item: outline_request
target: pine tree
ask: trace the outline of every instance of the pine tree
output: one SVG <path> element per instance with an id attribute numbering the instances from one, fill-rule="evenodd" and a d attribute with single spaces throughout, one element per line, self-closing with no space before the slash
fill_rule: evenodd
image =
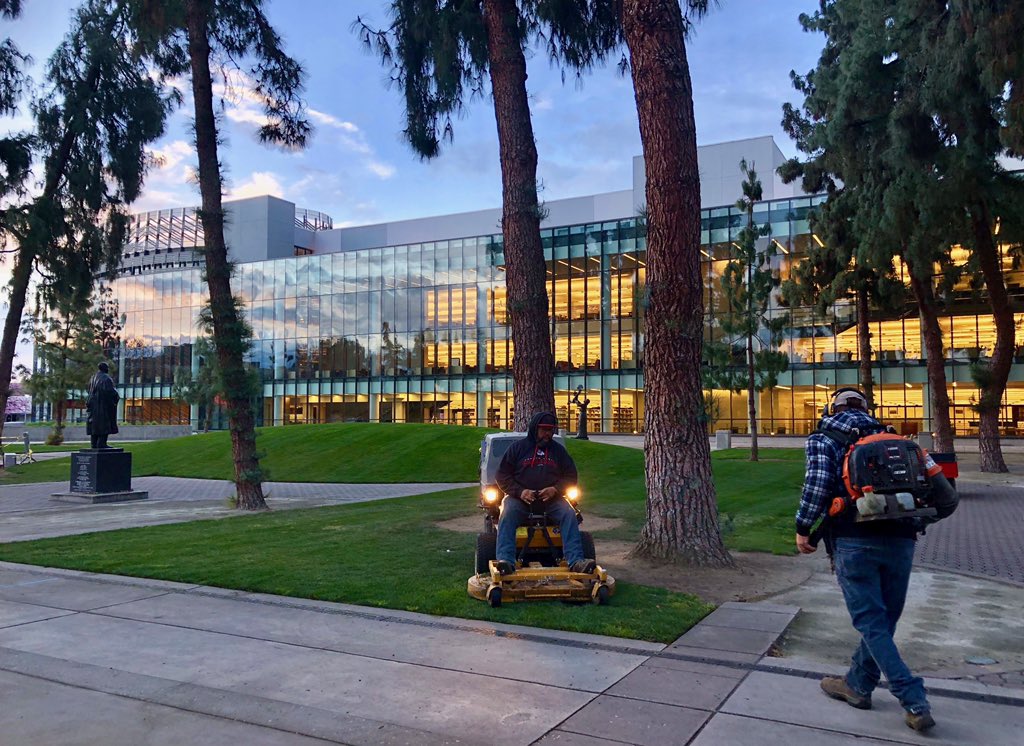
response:
<path id="1" fill-rule="evenodd" d="M 898 27 L 892 23 L 891 5 L 880 0 L 841 0 L 824 3 L 814 16 L 800 16 L 804 29 L 825 34 L 825 46 L 816 69 L 804 77 L 793 74 L 794 87 L 805 96 L 800 109 L 786 104 L 783 123 L 808 160 L 788 162 L 780 171 L 786 182 L 802 177 L 804 190 L 828 193 L 828 200 L 812 217 L 812 226 L 824 236 L 824 246 L 812 246 L 807 259 L 796 267 L 784 289 L 791 302 L 817 301 L 821 310 L 851 291 L 856 297 L 862 385 L 871 399 L 871 352 L 868 325 L 872 305 L 884 311 L 898 309 L 903 301 L 903 285 L 895 274 L 895 258 L 904 260 L 921 318 L 927 362 L 933 426 L 938 450 L 952 451 L 952 431 L 932 268 L 938 264 L 950 278 L 954 271 L 949 255 L 947 210 L 942 207 L 947 192 L 932 174 L 935 139 L 913 108 L 916 86 L 905 74 L 899 48 L 903 45 Z"/>
<path id="2" fill-rule="evenodd" d="M 997 336 L 990 360 L 977 362 L 971 369 L 978 388 L 980 470 L 1004 473 L 1007 469 L 1002 455 L 999 431 L 999 414 L 1015 348 L 1014 315 L 1005 284 L 998 232 L 1000 220 L 1013 225 L 1024 197 L 1024 182 L 1007 174 L 997 159 L 1007 152 L 1005 142 L 1019 144 L 1016 135 L 1020 127 L 1020 78 L 1024 41 L 1022 34 L 1002 36 L 1008 25 L 1020 28 L 1019 8 L 988 0 L 962 0 L 938 5 L 920 0 L 898 6 L 893 23 L 903 32 L 899 54 L 908 88 L 918 92 L 912 112 L 929 125 L 940 147 L 931 165 L 941 181 L 943 193 L 960 203 L 951 220 L 963 227 L 962 238 L 983 278 Z M 1000 34 L 999 54 L 1004 60 L 996 65 L 989 45 L 994 32 Z"/>
<path id="3" fill-rule="evenodd" d="M 705 424 L 706 418 L 701 373 L 703 330 L 703 285 L 700 261 L 700 192 L 692 89 L 685 40 L 689 19 L 683 15 L 678 0 L 622 0 L 622 22 L 633 82 L 646 170 L 647 257 L 645 374 L 645 449 L 647 513 L 636 555 L 706 565 L 730 566 L 733 562 L 721 539 Z M 707 2 L 690 1 L 688 10 L 697 16 L 707 10 Z"/>
<path id="4" fill-rule="evenodd" d="M 138 197 L 148 162 L 145 147 L 163 133 L 168 103 L 150 76 L 146 61 L 138 52 L 137 37 L 128 21 L 126 0 L 87 0 L 75 15 L 72 28 L 46 66 L 46 93 L 34 106 L 36 129 L 29 139 L 43 169 L 41 193 L 17 201 L 3 212 L 1 237 L 14 259 L 0 355 L 0 411 L 5 406 L 17 339 L 32 273 L 39 269 L 49 298 L 68 298 L 92 286 L 96 274 L 117 266 L 127 224 L 125 206 Z"/>
<path id="5" fill-rule="evenodd" d="M 585 2 L 558 0 L 393 0 L 390 5 L 392 25 L 386 30 L 372 29 L 359 18 L 354 25 L 368 47 L 377 52 L 404 95 L 406 110 L 405 138 L 422 158 L 438 157 L 442 141 L 454 137 L 451 115 L 459 113 L 469 97 L 483 94 L 489 81 L 497 123 L 502 180 L 502 226 L 511 337 L 515 353 L 512 363 L 513 379 L 514 429 L 524 431 L 535 412 L 554 411 L 553 371 L 545 264 L 540 234 L 542 211 L 537 188 L 537 153 L 527 93 L 526 46 L 542 40 L 552 60 L 576 71 L 585 70 L 619 44 L 619 29 L 613 1 Z"/>
<path id="6" fill-rule="evenodd" d="M 780 282 L 778 274 L 771 269 L 771 261 L 775 254 L 774 242 L 760 240 L 770 232 L 769 226 L 757 226 L 754 220 L 754 207 L 762 198 L 762 186 L 752 163 L 749 167 L 744 158 L 739 165 L 745 178 L 742 184 L 743 196 L 737 201 L 736 208 L 746 213 L 747 221 L 737 238 L 735 256 L 725 266 L 720 282 L 730 309 L 720 322 L 727 335 L 744 340 L 746 359 L 746 374 L 743 378 L 748 397 L 748 418 L 751 441 L 750 461 L 758 461 L 758 424 L 756 398 L 757 392 L 776 386 L 779 374 L 788 368 L 788 359 L 776 349 L 781 341 L 782 331 L 789 319 L 785 316 L 770 317 L 768 312 L 773 295 Z"/>
<path id="7" fill-rule="evenodd" d="M 109 348 L 108 341 L 120 332 L 116 300 L 111 300 L 108 288 L 99 288 L 95 294 L 62 295 L 41 303 L 34 316 L 24 326 L 35 346 L 36 364 L 34 371 L 20 365 L 19 373 L 25 381 L 26 388 L 36 401 L 50 403 L 55 428 L 47 443 L 58 444 L 62 442 L 68 401 L 77 398 L 84 401 L 89 381 L 96 370 L 96 366 Z"/>
<path id="8" fill-rule="evenodd" d="M 247 84 L 262 103 L 267 121 L 259 129 L 260 141 L 293 148 L 303 147 L 311 130 L 301 100 L 304 72 L 300 65 L 284 51 L 282 41 L 263 13 L 263 0 L 135 0 L 136 22 L 147 34 L 148 44 L 164 77 L 190 75 L 194 106 L 194 127 L 201 201 L 199 214 L 204 232 L 205 277 L 209 290 L 208 324 L 211 328 L 223 384 L 231 438 L 238 509 L 266 509 L 256 442 L 254 401 L 258 394 L 257 380 L 246 367 L 244 357 L 251 347 L 251 330 L 245 318 L 243 302 L 230 289 L 232 270 L 224 234 L 223 187 L 219 154 L 219 134 L 214 105 L 214 67 L 221 62 L 230 67 L 249 59 Z"/>
<path id="9" fill-rule="evenodd" d="M 210 430 L 215 403 L 223 390 L 220 373 L 217 364 L 217 357 L 212 341 L 207 337 L 198 337 L 192 348 L 192 355 L 197 367 L 195 374 L 190 368 L 180 367 L 175 370 L 172 388 L 172 396 L 175 400 L 196 406 L 203 411 L 202 430 L 205 434 Z"/>
<path id="10" fill-rule="evenodd" d="M 12 195 L 20 192 L 30 171 L 31 161 L 31 139 L 26 133 L 16 133 L 0 137 L 0 199 L 5 203 L 9 201 Z M 25 90 L 26 79 L 24 68 L 28 60 L 19 50 L 11 38 L 5 38 L 0 43 L 0 116 L 7 116 L 16 113 Z M 19 16 L 21 8 L 20 0 L 0 0 L 0 18 L 14 19 Z M 0 208 L 0 241 L 5 231 L 5 209 Z"/>

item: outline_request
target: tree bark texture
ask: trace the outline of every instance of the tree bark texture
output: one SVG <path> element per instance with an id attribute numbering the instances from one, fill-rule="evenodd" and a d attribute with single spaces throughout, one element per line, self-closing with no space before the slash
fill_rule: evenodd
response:
<path id="1" fill-rule="evenodd" d="M 647 225 L 647 330 L 645 350 L 645 444 L 647 514 L 635 555 L 704 565 L 729 566 L 733 562 L 721 539 L 714 484 L 711 477 L 710 448 L 704 424 L 701 367 L 703 292 L 700 265 L 700 195 L 692 90 L 687 62 L 682 14 L 677 0 L 624 0 L 623 23 L 629 54 L 646 168 Z"/>
<path id="2" fill-rule="evenodd" d="M 950 402 L 948 393 L 942 335 L 939 323 L 933 285 L 930 277 L 923 280 L 918 278 L 914 267 L 908 262 L 912 290 L 917 301 L 923 332 L 930 398 L 931 424 L 934 436 L 934 451 L 942 453 L 954 453 L 953 431 L 950 419 Z"/>
<path id="3" fill-rule="evenodd" d="M 753 336 L 748 334 L 746 339 L 747 345 L 748 391 L 748 419 L 751 441 L 750 461 L 758 461 L 759 457 L 758 448 L 758 428 L 756 404 L 755 369 L 753 342 Z M 748 299 L 748 320 L 753 315 L 749 313 L 750 302 Z M 748 298 L 750 297 L 750 286 L 748 282 Z"/>
<path id="4" fill-rule="evenodd" d="M 506 272 L 507 303 L 514 353 L 512 364 L 513 382 L 514 430 L 525 431 L 533 415 L 539 412 L 554 412 L 553 362 L 546 282 L 546 267 L 540 235 L 540 210 L 537 191 L 537 156 L 526 86 L 527 68 L 519 30 L 519 11 L 515 0 L 484 0 L 484 11 L 489 47 L 489 66 L 499 143 L 503 199 L 502 226 Z"/>
<path id="5" fill-rule="evenodd" d="M 2 437 L 6 408 L 9 398 L 14 356 L 34 260 L 34 255 L 30 248 L 23 243 L 18 252 L 14 263 L 12 279 L 9 284 L 10 292 L 7 299 L 9 308 L 4 325 L 2 341 L 0 345 L 0 437 Z"/>
<path id="6" fill-rule="evenodd" d="M 861 388 L 867 400 L 869 409 L 874 409 L 873 386 L 872 349 L 870 329 L 870 308 L 867 288 L 861 287 L 856 292 L 857 332 L 859 359 L 859 378 Z"/>
<path id="7" fill-rule="evenodd" d="M 201 217 L 205 238 L 206 271 L 217 356 L 224 381 L 242 381 L 247 374 L 237 340 L 240 324 L 230 285 L 230 268 L 225 241 L 222 202 L 222 186 L 217 148 L 217 132 L 214 112 L 208 29 L 209 0 L 189 0 L 186 4 L 188 40 L 195 108 L 195 127 L 202 206 Z M 226 388 L 226 403 L 232 445 L 238 508 L 249 510 L 266 509 L 260 476 L 256 446 L 252 403 L 247 396 L 233 395 L 230 383 Z"/>
<path id="8" fill-rule="evenodd" d="M 999 430 L 999 417 L 1002 399 L 1012 362 L 1015 341 L 1014 316 L 1007 294 L 996 243 L 992 231 L 992 219 L 986 204 L 980 202 L 971 206 L 970 216 L 975 239 L 974 247 L 985 282 L 996 331 L 996 341 L 989 369 L 989 379 L 986 386 L 981 388 L 978 407 L 979 415 L 979 442 L 980 470 L 986 472 L 1008 472 L 1001 450 Z"/>

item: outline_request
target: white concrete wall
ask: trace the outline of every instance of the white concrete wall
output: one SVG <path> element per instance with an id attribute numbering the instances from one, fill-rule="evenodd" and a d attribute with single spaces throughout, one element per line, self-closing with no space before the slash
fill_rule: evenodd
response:
<path id="1" fill-rule="evenodd" d="M 294 252 L 296 232 L 294 225 L 295 204 L 269 195 L 228 202 L 224 204 L 226 218 L 225 237 L 231 260 L 240 263 L 293 256 Z"/>
<path id="2" fill-rule="evenodd" d="M 316 233 L 314 248 L 318 254 L 337 250 L 348 251 L 394 245 L 470 237 L 501 232 L 501 208 L 363 226 L 343 228 Z M 627 218 L 635 214 L 631 189 L 616 192 L 545 202 L 547 216 L 541 227 L 550 227 Z"/>
<path id="3" fill-rule="evenodd" d="M 313 232 L 294 228 L 294 203 L 266 196 L 225 203 L 229 218 L 227 238 L 232 258 L 240 263 L 292 256 L 296 246 L 313 249 L 318 254 L 469 237 L 501 232 L 501 208 Z M 742 177 L 738 164 L 743 157 L 756 167 L 762 182 L 766 200 L 792 196 L 798 192 L 798 185 L 783 185 L 774 170 L 786 159 L 770 135 L 703 146 L 698 149 L 702 207 L 732 206 L 740 196 Z M 547 217 L 541 225 L 548 227 L 609 221 L 635 216 L 645 203 L 645 173 L 643 157 L 633 158 L 633 189 L 545 202 Z"/>
<path id="4" fill-rule="evenodd" d="M 701 146 L 698 147 L 698 167 L 700 175 L 701 207 L 706 208 L 734 205 L 742 194 L 741 185 L 743 178 L 739 165 L 743 158 L 756 169 L 763 188 L 763 199 L 768 200 L 795 196 L 800 191 L 798 185 L 785 185 L 774 171 L 787 159 L 775 143 L 772 135 Z M 645 164 L 642 156 L 635 156 L 633 160 L 634 200 L 638 206 L 645 204 Z"/>

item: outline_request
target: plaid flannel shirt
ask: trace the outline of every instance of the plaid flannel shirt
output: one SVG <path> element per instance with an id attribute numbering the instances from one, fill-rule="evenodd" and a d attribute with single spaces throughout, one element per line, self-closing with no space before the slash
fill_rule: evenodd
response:
<path id="1" fill-rule="evenodd" d="M 821 433 L 813 433 L 806 442 L 805 451 L 806 458 L 805 479 L 799 508 L 796 514 L 796 532 L 805 536 L 809 535 L 814 524 L 826 511 L 834 497 L 847 493 L 841 479 L 842 462 L 845 449 L 839 442 Z M 818 430 L 834 430 L 851 434 L 856 430 L 865 435 L 882 431 L 882 424 L 862 410 L 848 409 L 834 415 L 823 417 L 818 426 Z"/>

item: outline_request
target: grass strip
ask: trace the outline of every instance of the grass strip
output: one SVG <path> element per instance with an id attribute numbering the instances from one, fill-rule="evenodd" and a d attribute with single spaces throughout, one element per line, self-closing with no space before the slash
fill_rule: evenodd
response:
<path id="1" fill-rule="evenodd" d="M 555 602 L 508 604 L 497 610 L 467 596 L 466 583 L 471 572 L 475 535 L 440 529 L 433 522 L 464 514 L 475 498 L 473 489 L 318 509 L 281 511 L 223 519 L 129 529 L 0 545 L 0 558 L 7 561 L 168 580 L 258 592 L 548 628 L 664 642 L 673 641 L 713 608 L 695 597 L 640 585 L 622 584 L 609 606 L 573 605 Z"/>
<path id="2" fill-rule="evenodd" d="M 695 597 L 640 585 L 622 584 L 610 607 L 579 607 L 556 603 L 510 604 L 497 611 L 467 596 L 465 586 L 472 567 L 475 534 L 447 531 L 434 525 L 448 518 L 476 514 L 474 488 L 443 493 L 337 507 L 281 511 L 216 520 L 147 527 L 0 545 L 0 560 L 169 580 L 285 595 L 664 642 L 674 640 L 711 608 Z M 479 444 L 483 429 L 457 427 L 348 424 L 278 428 L 264 431 L 260 440 L 282 481 L 353 482 L 476 481 Z M 803 463 L 797 449 L 763 449 L 761 462 L 751 464 L 742 450 L 712 453 L 723 535 L 730 549 L 792 553 L 792 523 L 802 481 Z M 594 534 L 599 538 L 635 541 L 645 517 L 645 482 L 642 450 L 569 439 L 566 443 L 580 470 L 584 513 L 622 520 L 620 526 Z M 177 476 L 226 478 L 230 473 L 227 434 L 218 433 L 153 443 L 128 444 L 135 457 L 135 475 L 162 473 Z M 67 479 L 68 461 L 41 462 L 13 471 L 58 474 L 54 479 Z"/>

